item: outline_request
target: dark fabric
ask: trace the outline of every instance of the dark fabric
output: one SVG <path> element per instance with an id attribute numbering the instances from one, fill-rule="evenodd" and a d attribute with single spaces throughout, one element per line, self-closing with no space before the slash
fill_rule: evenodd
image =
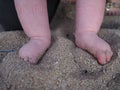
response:
<path id="1" fill-rule="evenodd" d="M 51 22 L 54 15 L 56 11 L 59 4 L 60 0 L 47 0 L 48 10 L 49 18 L 49 22 Z"/>
<path id="2" fill-rule="evenodd" d="M 0 23 L 3 27 L 4 29 L 9 31 L 10 30 L 17 30 L 22 29 L 22 27 L 18 19 L 17 14 L 15 9 L 14 0 L 0 0 Z M 61 0 L 47 0 L 48 11 L 49 17 L 49 21 L 50 23 L 55 13 L 57 8 L 60 1 Z"/>

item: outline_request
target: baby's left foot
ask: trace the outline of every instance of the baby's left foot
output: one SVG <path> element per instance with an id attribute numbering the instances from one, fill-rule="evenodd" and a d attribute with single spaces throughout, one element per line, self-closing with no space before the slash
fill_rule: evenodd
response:
<path id="1" fill-rule="evenodd" d="M 50 44 L 50 40 L 44 38 L 40 38 L 39 37 L 35 38 L 31 38 L 29 42 L 22 47 L 19 52 L 20 59 L 21 57 L 24 61 L 28 61 L 33 64 L 36 64 L 40 58 L 45 52 L 47 48 L 48 48 Z"/>
<path id="2" fill-rule="evenodd" d="M 88 51 L 89 52 L 97 58 L 99 63 L 101 64 L 105 64 L 110 61 L 110 60 L 112 56 L 113 52 L 112 52 L 110 47 L 109 44 L 100 38 L 99 38 L 95 32 L 86 32 L 82 33 L 78 34 L 79 33 L 75 34 L 76 42 L 76 44 L 78 47 Z"/>

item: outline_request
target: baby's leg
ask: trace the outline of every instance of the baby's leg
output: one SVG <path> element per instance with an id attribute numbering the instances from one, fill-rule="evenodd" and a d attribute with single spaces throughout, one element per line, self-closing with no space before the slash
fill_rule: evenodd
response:
<path id="1" fill-rule="evenodd" d="M 76 45 L 81 48 L 86 50 L 92 54 L 97 58 L 99 63 L 101 64 L 105 64 L 109 61 L 110 61 L 112 54 L 111 48 L 110 48 L 109 44 L 100 38 L 99 38 L 97 34 L 100 28 L 103 18 L 104 14 L 105 6 L 106 1 L 104 0 L 77 0 L 77 4 L 76 7 L 77 11 L 76 16 L 76 28 L 75 35 L 76 41 Z"/>
<path id="2" fill-rule="evenodd" d="M 20 57 L 24 59 L 25 61 L 29 61 L 31 63 L 35 64 L 37 63 L 39 59 L 43 54 L 49 46 L 51 41 L 51 37 L 49 25 L 48 20 L 47 5 L 47 1 L 45 0 L 14 0 L 15 2 L 15 4 L 18 15 L 19 18 L 24 30 L 26 34 L 30 39 L 30 41 L 21 48 L 19 52 Z"/>

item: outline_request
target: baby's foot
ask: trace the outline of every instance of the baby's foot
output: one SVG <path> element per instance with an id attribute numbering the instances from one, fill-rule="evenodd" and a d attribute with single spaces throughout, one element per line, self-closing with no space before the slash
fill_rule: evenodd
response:
<path id="1" fill-rule="evenodd" d="M 110 47 L 109 44 L 100 38 L 99 38 L 95 32 L 84 32 L 86 33 L 76 34 L 75 35 L 76 41 L 76 45 L 80 48 L 87 50 L 89 52 L 97 58 L 99 63 L 101 64 L 105 64 L 110 61 L 110 60 L 112 56 L 113 52 L 112 52 Z"/>
<path id="2" fill-rule="evenodd" d="M 50 40 L 41 38 L 42 37 L 33 37 L 35 38 L 31 38 L 31 40 L 20 49 L 19 54 L 20 58 L 21 58 L 26 61 L 28 61 L 33 64 L 36 64 L 40 58 L 45 52 L 47 48 L 48 48 L 50 44 Z"/>

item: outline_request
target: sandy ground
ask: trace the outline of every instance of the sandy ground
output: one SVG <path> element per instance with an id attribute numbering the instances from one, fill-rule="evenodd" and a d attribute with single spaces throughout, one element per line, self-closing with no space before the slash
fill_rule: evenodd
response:
<path id="1" fill-rule="evenodd" d="M 1 28 L 2 32 L 0 34 L 0 50 L 8 50 L 5 52 L 0 52 L 0 90 L 119 90 L 120 86 L 120 36 L 120 32 L 119 27 L 120 21 L 118 16 L 112 17 L 114 16 L 109 16 L 105 17 L 99 36 L 108 42 L 111 46 L 114 53 L 111 62 L 103 66 L 99 65 L 94 57 L 87 52 L 79 48 L 77 48 L 74 42 L 74 36 L 73 34 L 75 29 L 74 20 L 75 19 L 70 19 L 69 17 L 65 17 L 63 16 L 65 15 L 58 12 L 62 9 L 59 9 L 51 25 L 52 31 L 51 29 L 52 35 L 52 44 L 51 46 L 40 60 L 40 62 L 36 65 L 31 65 L 27 62 L 22 61 L 18 56 L 18 51 L 21 46 L 28 41 L 28 39 L 24 33 L 24 32 L 20 31 L 16 31 L 4 32 Z"/>

